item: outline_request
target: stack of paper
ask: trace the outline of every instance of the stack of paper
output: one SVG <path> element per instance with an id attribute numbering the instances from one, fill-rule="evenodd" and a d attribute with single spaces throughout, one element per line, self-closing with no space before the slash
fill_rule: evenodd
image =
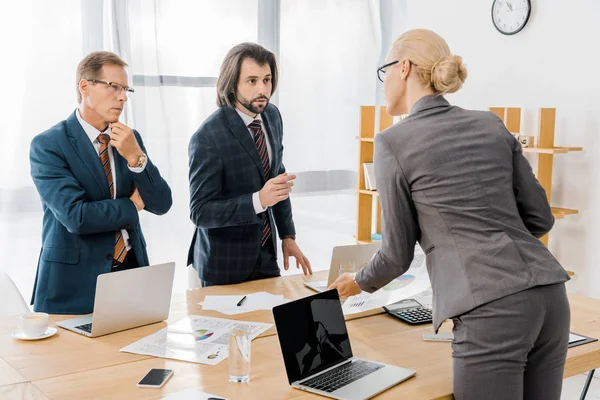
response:
<path id="1" fill-rule="evenodd" d="M 202 310 L 211 310 L 218 311 L 224 314 L 234 315 L 259 310 L 270 310 L 274 307 L 287 302 L 283 295 L 276 295 L 265 292 L 258 292 L 256 293 L 244 295 L 224 296 L 206 296 L 204 302 L 200 303 L 203 306 Z M 240 306 L 237 305 L 245 295 L 246 297 Z"/>

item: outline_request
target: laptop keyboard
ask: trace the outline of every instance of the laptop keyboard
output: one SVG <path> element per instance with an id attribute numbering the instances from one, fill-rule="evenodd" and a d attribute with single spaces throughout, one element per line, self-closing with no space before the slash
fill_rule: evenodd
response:
<path id="1" fill-rule="evenodd" d="M 377 364 L 361 360 L 356 360 L 329 371 L 314 378 L 302 383 L 302 385 L 308 387 L 330 393 L 384 367 L 384 365 Z"/>
<path id="2" fill-rule="evenodd" d="M 81 325 L 74 327 L 81 330 L 82 330 L 86 332 L 91 333 L 92 329 L 92 323 L 88 323 L 88 324 Z"/>

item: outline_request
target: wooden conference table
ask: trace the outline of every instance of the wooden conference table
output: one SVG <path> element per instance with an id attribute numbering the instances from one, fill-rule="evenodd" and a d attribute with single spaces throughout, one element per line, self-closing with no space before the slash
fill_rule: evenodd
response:
<path id="1" fill-rule="evenodd" d="M 58 333 L 50 338 L 38 341 L 21 341 L 12 338 L 11 333 L 18 328 L 16 318 L 0 317 L 0 399 L 152 399 L 193 388 L 231 399 L 318 399 L 322 397 L 291 388 L 288 383 L 277 337 L 273 327 L 252 342 L 251 380 L 250 384 L 233 384 L 228 382 L 228 362 L 224 361 L 215 366 L 206 365 L 119 352 L 119 349 L 165 327 L 164 322 L 92 339 L 58 328 Z M 450 342 L 423 342 L 422 333 L 431 330 L 431 325 L 410 326 L 382 313 L 346 320 L 354 355 L 360 357 L 417 370 L 416 376 L 379 395 L 376 399 L 452 399 L 452 365 Z M 231 317 L 212 311 L 202 311 L 199 303 L 207 295 L 241 295 L 261 291 L 284 295 L 288 300 L 315 294 L 303 285 L 304 276 L 296 275 L 227 286 L 201 288 L 174 295 L 168 323 L 174 323 L 190 314 L 273 323 L 271 311 L 257 311 Z M 572 294 L 570 298 L 572 313 L 571 331 L 591 337 L 600 337 L 600 300 Z M 565 378 L 600 367 L 600 341 L 569 349 Z M 162 389 L 137 388 L 136 383 L 151 368 L 171 368 L 176 372 Z M 311 279 L 326 279 L 326 272 L 318 272 Z M 67 316 L 51 316 L 51 325 Z M 442 326 L 442 331 L 451 331 L 451 322 Z"/>

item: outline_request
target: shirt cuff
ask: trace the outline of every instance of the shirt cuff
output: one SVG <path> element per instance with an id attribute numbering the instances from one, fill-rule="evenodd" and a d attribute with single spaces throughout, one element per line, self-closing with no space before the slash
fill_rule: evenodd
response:
<path id="1" fill-rule="evenodd" d="M 266 208 L 263 208 L 260 201 L 259 192 L 255 192 L 252 197 L 254 209 L 256 214 L 258 214 L 262 213 L 266 211 Z"/>
<path id="2" fill-rule="evenodd" d="M 141 173 L 144 171 L 148 161 L 148 159 L 149 158 L 145 157 L 143 163 L 144 164 L 140 167 L 132 167 L 128 165 L 127 165 L 130 171 L 134 173 Z"/>

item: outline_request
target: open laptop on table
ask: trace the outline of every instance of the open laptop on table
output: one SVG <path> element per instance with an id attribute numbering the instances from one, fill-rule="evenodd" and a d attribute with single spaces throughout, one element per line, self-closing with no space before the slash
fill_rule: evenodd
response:
<path id="1" fill-rule="evenodd" d="M 289 382 L 292 387 L 337 399 L 357 400 L 370 398 L 415 375 L 416 371 L 353 357 L 352 351 L 337 290 L 328 291 L 287 303 L 273 308 L 273 313 L 285 366 Z"/>
<path id="2" fill-rule="evenodd" d="M 304 285 L 317 292 L 324 292 L 338 277 L 340 264 L 344 262 L 354 262 L 358 270 L 368 263 L 374 255 L 381 247 L 381 241 L 368 244 L 362 244 L 341 246 L 337 246 L 333 248 L 328 280 L 326 281 L 305 281 Z"/>
<path id="3" fill-rule="evenodd" d="M 57 322 L 57 326 L 64 328 L 89 337 L 96 337 L 145 325 L 162 321 L 168 318 L 171 300 L 175 263 L 162 264 L 103 274 L 98 276 L 93 314 Z"/>

